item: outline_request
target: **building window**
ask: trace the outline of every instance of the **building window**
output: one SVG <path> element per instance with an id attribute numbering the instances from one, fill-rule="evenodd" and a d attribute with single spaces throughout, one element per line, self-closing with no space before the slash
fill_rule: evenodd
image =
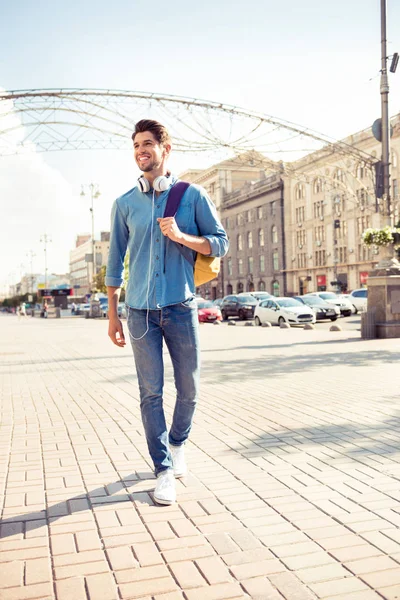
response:
<path id="1" fill-rule="evenodd" d="M 270 208 L 271 212 L 271 216 L 275 216 L 276 212 L 276 203 L 274 200 L 272 203 L 271 201 Z"/>
<path id="2" fill-rule="evenodd" d="M 359 236 L 361 236 L 364 230 L 370 227 L 370 216 L 368 215 L 363 215 L 362 217 L 358 217 L 357 220 L 357 232 Z"/>
<path id="3" fill-rule="evenodd" d="M 296 200 L 300 200 L 304 198 L 305 198 L 305 185 L 302 183 L 298 183 L 300 184 L 297 184 L 296 189 L 295 187 Z"/>
<path id="4" fill-rule="evenodd" d="M 257 217 L 258 219 L 262 219 L 263 217 L 263 207 L 258 207 L 257 210 Z"/>
<path id="5" fill-rule="evenodd" d="M 230 256 L 227 260 L 227 267 L 228 275 L 232 275 L 232 259 Z"/>
<path id="6" fill-rule="evenodd" d="M 343 183 L 344 179 L 344 173 L 342 169 L 338 168 L 337 168 L 334 173 L 333 178 L 333 187 L 335 188 L 339 187 L 340 183 Z"/>
<path id="7" fill-rule="evenodd" d="M 297 256 L 297 268 L 302 269 L 306 268 L 307 264 L 306 253 L 302 252 L 304 253 L 299 253 Z"/>
<path id="8" fill-rule="evenodd" d="M 248 210 L 246 214 L 248 224 L 249 223 L 253 222 L 252 221 L 252 210 Z"/>
<path id="9" fill-rule="evenodd" d="M 278 242 L 278 234 L 277 227 L 274 225 L 271 230 L 271 240 L 273 244 L 279 243 Z"/>
<path id="10" fill-rule="evenodd" d="M 264 230 L 262 229 L 260 229 L 258 233 L 258 242 L 260 247 L 264 247 Z"/>
<path id="11" fill-rule="evenodd" d="M 345 208 L 345 198 L 344 194 L 340 195 L 338 194 L 334 197 L 333 202 L 333 209 L 335 214 L 339 216 L 340 216 L 340 214 L 344 212 Z"/>
<path id="12" fill-rule="evenodd" d="M 230 226 L 230 220 L 228 216 L 226 219 L 226 229 L 229 230 Z"/>
<path id="13" fill-rule="evenodd" d="M 396 200 L 397 200 L 399 195 L 398 188 L 398 181 L 397 179 L 393 179 L 393 199 Z"/>
<path id="14" fill-rule="evenodd" d="M 326 251 L 324 250 L 320 250 L 315 252 L 315 266 L 325 266 L 326 264 Z"/>
<path id="15" fill-rule="evenodd" d="M 259 292 L 260 291 L 265 291 L 265 283 L 264 281 L 260 281 L 258 285 Z"/>
<path id="16" fill-rule="evenodd" d="M 238 260 L 238 274 L 241 275 L 243 274 L 243 260 L 244 259 L 240 258 Z"/>
<path id="17" fill-rule="evenodd" d="M 346 263 L 347 261 L 347 247 L 343 246 L 345 247 L 339 247 L 339 263 Z"/>
<path id="18" fill-rule="evenodd" d="M 253 258 L 254 257 L 250 256 L 248 258 L 248 273 L 251 274 L 253 273 L 253 267 L 254 263 Z"/>
<path id="19" fill-rule="evenodd" d="M 305 229 L 301 229 L 296 231 L 296 242 L 298 247 L 302 248 L 306 243 L 306 231 Z"/>
<path id="20" fill-rule="evenodd" d="M 359 207 L 363 210 L 364 209 L 368 206 L 369 202 L 369 196 L 366 189 L 362 188 L 357 190 L 356 193 L 357 198 Z"/>
<path id="21" fill-rule="evenodd" d="M 325 241 L 325 229 L 324 225 L 320 225 L 314 228 L 314 240 L 317 241 L 321 242 Z"/>
<path id="22" fill-rule="evenodd" d="M 301 207 L 296 208 L 296 223 L 298 224 L 302 224 L 305 220 L 305 207 L 303 206 Z"/>
<path id="23" fill-rule="evenodd" d="M 238 234 L 237 239 L 237 250 L 239 250 L 239 251 L 243 249 L 243 241 L 242 234 Z"/>
<path id="24" fill-rule="evenodd" d="M 250 250 L 253 246 L 253 239 L 252 232 L 248 232 L 247 235 L 247 246 Z"/>
<path id="25" fill-rule="evenodd" d="M 391 157 L 392 167 L 395 169 L 397 169 L 398 164 L 397 155 L 393 150 L 391 153 Z"/>
<path id="26" fill-rule="evenodd" d="M 259 258 L 259 269 L 261 273 L 265 272 L 265 257 L 264 255 L 260 255 Z"/>
<path id="27" fill-rule="evenodd" d="M 238 226 L 241 226 L 243 223 L 244 222 L 243 215 L 241 213 L 236 215 L 236 222 Z"/>
<path id="28" fill-rule="evenodd" d="M 279 269 L 279 258 L 278 251 L 274 251 L 272 257 L 273 269 L 274 271 L 278 271 Z"/>
<path id="29" fill-rule="evenodd" d="M 323 182 L 321 178 L 319 177 L 318 177 L 314 180 L 313 185 L 313 190 L 314 194 L 318 194 L 322 192 L 323 190 Z"/>
<path id="30" fill-rule="evenodd" d="M 363 179 L 366 175 L 366 166 L 364 162 L 360 162 L 362 163 L 358 163 L 356 170 L 356 177 L 359 179 Z"/>
<path id="31" fill-rule="evenodd" d="M 237 286 L 237 293 L 242 293 L 243 291 L 243 283 L 241 282 L 239 282 Z"/>
<path id="32" fill-rule="evenodd" d="M 324 216 L 324 201 L 316 201 L 318 202 L 314 202 L 314 218 L 320 218 Z"/>
<path id="33" fill-rule="evenodd" d="M 280 295 L 280 289 L 279 282 L 277 281 L 273 281 L 272 283 L 271 290 L 272 294 L 276 297 L 279 297 Z"/>

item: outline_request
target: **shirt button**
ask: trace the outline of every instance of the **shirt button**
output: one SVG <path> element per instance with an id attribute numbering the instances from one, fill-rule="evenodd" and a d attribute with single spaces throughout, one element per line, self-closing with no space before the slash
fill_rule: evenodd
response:
<path id="1" fill-rule="evenodd" d="M 159 258 L 158 254 L 156 257 L 157 261 Z"/>
<path id="2" fill-rule="evenodd" d="M 160 207 L 160 205 L 157 205 L 157 209 L 161 208 Z"/>
<path id="3" fill-rule="evenodd" d="M 157 237 L 156 242 L 159 242 L 159 238 L 158 239 Z"/>
<path id="4" fill-rule="evenodd" d="M 160 274 L 156 273 L 156 277 L 160 276 L 158 275 Z"/>

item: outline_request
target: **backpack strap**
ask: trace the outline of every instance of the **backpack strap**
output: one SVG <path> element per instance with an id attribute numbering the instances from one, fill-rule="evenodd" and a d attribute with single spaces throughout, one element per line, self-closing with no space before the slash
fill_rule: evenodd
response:
<path id="1" fill-rule="evenodd" d="M 174 217 L 178 209 L 181 200 L 188 187 L 190 186 L 190 183 L 182 181 L 179 181 L 172 186 L 169 193 L 163 217 Z"/>

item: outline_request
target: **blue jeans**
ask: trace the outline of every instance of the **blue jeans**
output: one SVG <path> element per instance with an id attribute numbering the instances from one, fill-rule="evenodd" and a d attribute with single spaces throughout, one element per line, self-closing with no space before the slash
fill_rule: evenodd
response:
<path id="1" fill-rule="evenodd" d="M 198 334 L 198 318 L 196 301 L 191 299 L 185 302 L 165 307 L 159 310 L 150 310 L 148 316 L 148 332 L 143 336 L 147 328 L 147 311 L 127 307 L 127 323 L 133 350 L 139 386 L 141 414 L 150 455 L 154 464 L 155 474 L 172 467 L 172 460 L 168 444 L 180 446 L 187 440 L 191 428 L 198 395 L 200 368 L 200 352 Z M 171 428 L 168 436 L 163 404 L 164 367 L 162 350 L 164 339 L 172 360 L 177 395 Z"/>

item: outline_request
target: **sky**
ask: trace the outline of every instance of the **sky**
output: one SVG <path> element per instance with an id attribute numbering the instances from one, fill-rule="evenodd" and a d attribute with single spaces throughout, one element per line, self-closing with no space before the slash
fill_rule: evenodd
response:
<path id="1" fill-rule="evenodd" d="M 99 0 L 71 1 L 17 0 L 11 3 L 0 0 L 0 32 L 3 51 L 0 56 L 0 90 L 56 88 L 114 89 L 151 92 L 211 100 L 262 112 L 318 131 L 337 139 L 368 127 L 380 116 L 379 74 L 380 66 L 380 0 L 338 0 L 328 3 L 315 0 L 254 0 L 249 4 L 236 0 L 204 0 L 195 4 L 176 0 L 139 3 L 135 0 L 114 0 L 113 4 Z M 95 232 L 108 229 L 111 206 L 114 199 L 135 185 L 138 172 L 130 150 L 38 153 L 33 145 L 28 152 L 17 156 L 0 157 L 0 294 L 30 271 L 29 251 L 34 251 L 33 272 L 44 272 L 44 246 L 39 239 L 45 232 L 51 239 L 47 251 L 49 272 L 68 272 L 69 255 L 77 234 L 91 231 L 90 196 L 80 197 L 81 185 L 93 182 L 99 185 L 101 196 L 95 200 Z M 400 2 L 388 0 L 388 55 L 400 50 Z M 389 102 L 391 116 L 400 112 L 400 67 L 396 74 L 389 74 L 390 91 Z M 176 155 L 172 167 L 176 170 L 188 166 Z M 15 130 L 15 143 L 23 132 Z"/>

